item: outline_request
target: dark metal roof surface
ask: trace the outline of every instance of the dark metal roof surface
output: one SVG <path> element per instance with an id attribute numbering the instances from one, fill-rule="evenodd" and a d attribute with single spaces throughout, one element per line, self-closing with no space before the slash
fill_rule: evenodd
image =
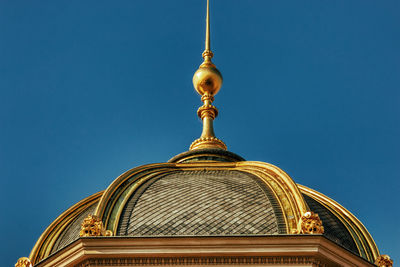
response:
<path id="1" fill-rule="evenodd" d="M 349 250 L 359 255 L 360 255 L 359 251 L 350 233 L 345 226 L 334 214 L 321 204 L 307 195 L 303 194 L 305 200 L 313 212 L 317 213 L 322 221 L 325 230 L 324 234 L 327 238 Z"/>
<path id="2" fill-rule="evenodd" d="M 143 185 L 131 196 L 122 213 L 117 235 L 128 236 L 174 236 L 247 235 L 261 234 L 265 235 L 285 233 L 285 226 L 279 206 L 270 191 L 259 179 L 250 174 L 238 171 L 228 170 L 198 170 L 194 171 L 181 171 L 154 178 Z"/>

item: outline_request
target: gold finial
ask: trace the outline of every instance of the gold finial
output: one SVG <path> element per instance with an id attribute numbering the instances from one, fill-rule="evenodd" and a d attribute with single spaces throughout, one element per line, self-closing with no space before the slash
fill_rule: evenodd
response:
<path id="1" fill-rule="evenodd" d="M 210 46 L 210 25 L 209 4 L 209 0 L 207 0 L 206 32 L 205 49 L 202 55 L 204 60 L 195 73 L 193 77 L 193 85 L 197 92 L 202 96 L 201 99 L 204 104 L 198 110 L 198 116 L 203 120 L 203 130 L 201 136 L 190 145 L 190 150 L 205 148 L 217 148 L 227 150 L 226 146 L 222 141 L 215 137 L 213 126 L 213 120 L 218 116 L 218 110 L 212 104 L 214 97 L 218 92 L 222 84 L 222 76 L 221 74 L 211 60 L 213 56 Z"/>

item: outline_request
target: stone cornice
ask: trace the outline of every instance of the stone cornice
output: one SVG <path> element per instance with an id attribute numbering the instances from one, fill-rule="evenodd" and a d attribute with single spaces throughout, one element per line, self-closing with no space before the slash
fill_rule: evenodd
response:
<path id="1" fill-rule="evenodd" d="M 142 237 L 138 238 L 132 237 L 95 237 L 81 238 L 43 261 L 35 265 L 39 267 L 56 266 L 79 266 L 87 261 L 92 262 L 90 266 L 106 266 L 107 261 L 114 266 L 125 263 L 119 259 L 124 259 L 128 264 L 145 266 L 149 264 L 166 265 L 175 262 L 184 261 L 179 265 L 201 264 L 205 265 L 212 264 L 222 265 L 236 262 L 247 265 L 252 264 L 265 264 L 282 261 L 288 264 L 315 264 L 319 266 L 331 265 L 350 266 L 375 266 L 369 262 L 339 246 L 322 236 L 318 235 L 285 235 L 283 236 L 200 237 L 182 237 L 148 238 Z"/>

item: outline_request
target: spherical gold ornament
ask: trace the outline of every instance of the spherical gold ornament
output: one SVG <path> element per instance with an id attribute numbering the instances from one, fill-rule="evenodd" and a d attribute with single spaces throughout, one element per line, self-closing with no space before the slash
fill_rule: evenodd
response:
<path id="1" fill-rule="evenodd" d="M 203 96 L 206 92 L 207 93 L 213 96 L 217 94 L 222 85 L 222 76 L 220 72 L 214 67 L 200 67 L 195 73 L 193 77 L 193 83 L 194 87 L 199 94 Z"/>

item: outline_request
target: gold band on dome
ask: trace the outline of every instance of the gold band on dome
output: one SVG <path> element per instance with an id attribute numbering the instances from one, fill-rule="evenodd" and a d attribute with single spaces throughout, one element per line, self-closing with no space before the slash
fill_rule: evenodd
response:
<path id="1" fill-rule="evenodd" d="M 205 49 L 201 56 L 205 59 L 193 76 L 193 84 L 195 89 L 202 97 L 203 106 L 199 107 L 198 114 L 203 123 L 203 130 L 201 136 L 190 145 L 190 150 L 209 148 L 216 148 L 226 150 L 227 148 L 225 144 L 220 139 L 216 138 L 213 127 L 213 120 L 217 117 L 218 111 L 212 104 L 214 97 L 218 92 L 222 84 L 222 76 L 221 74 L 211 60 L 214 54 L 211 50 L 210 37 L 210 23 L 209 0 L 207 0 L 206 27 Z"/>
<path id="2" fill-rule="evenodd" d="M 297 230 L 297 226 L 303 214 L 308 211 L 308 207 L 296 184 L 288 174 L 278 167 L 268 163 L 253 161 L 246 161 L 242 162 L 237 162 L 235 167 L 239 170 L 251 173 L 263 180 L 265 184 L 271 187 L 276 195 L 283 212 L 286 224 L 288 234 L 293 233 L 293 231 Z"/>

